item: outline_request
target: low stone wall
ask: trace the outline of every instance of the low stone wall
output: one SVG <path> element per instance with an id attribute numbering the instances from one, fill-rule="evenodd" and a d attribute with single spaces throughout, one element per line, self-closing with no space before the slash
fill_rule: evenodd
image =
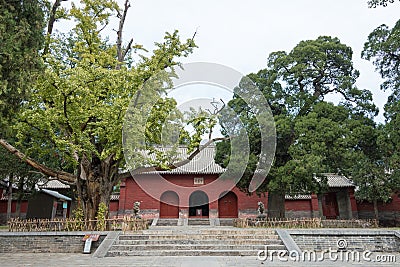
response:
<path id="1" fill-rule="evenodd" d="M 334 250 L 338 249 L 338 240 L 345 240 L 347 250 L 351 250 L 362 251 L 369 250 L 373 252 L 398 252 L 400 249 L 400 233 L 395 231 L 385 230 L 371 230 L 349 229 L 309 229 L 305 230 L 286 230 L 301 250 L 308 250 L 319 251 L 331 249 Z"/>
<path id="2" fill-rule="evenodd" d="M 5 213 L 0 213 L 0 225 L 7 225 L 7 214 Z M 11 216 L 11 218 L 18 218 L 16 217 L 23 219 L 27 218 L 26 217 L 26 213 L 20 213 L 18 217 L 17 214 L 18 213 L 12 213 Z"/>
<path id="3" fill-rule="evenodd" d="M 100 234 L 100 237 L 98 241 L 92 243 L 91 252 L 93 253 L 105 238 L 108 232 L 0 232 L 0 253 L 19 253 L 23 252 L 36 253 L 82 253 L 84 247 L 84 243 L 82 240 L 85 234 Z"/>
<path id="4" fill-rule="evenodd" d="M 396 227 L 400 226 L 400 211 L 379 211 L 379 224 L 384 227 Z M 363 219 L 374 218 L 374 211 L 363 210 L 358 212 L 359 219 Z"/>
<path id="5" fill-rule="evenodd" d="M 286 210 L 285 213 L 285 217 L 288 218 L 313 218 L 313 215 L 311 210 L 304 211 L 304 210 L 297 211 L 295 210 Z"/>

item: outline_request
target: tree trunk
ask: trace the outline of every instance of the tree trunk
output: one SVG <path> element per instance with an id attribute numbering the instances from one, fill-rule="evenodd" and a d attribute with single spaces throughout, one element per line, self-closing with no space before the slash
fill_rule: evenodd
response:
<path id="1" fill-rule="evenodd" d="M 18 192 L 17 196 L 16 211 L 16 217 L 21 218 L 21 203 L 24 196 L 24 189 L 25 179 L 21 177 L 19 177 L 18 182 L 18 189 L 17 187 Z"/>
<path id="2" fill-rule="evenodd" d="M 84 155 L 81 160 L 77 181 L 77 190 L 81 205 L 85 215 L 85 220 L 96 220 L 99 205 L 102 201 L 109 208 L 111 194 L 114 186 L 118 180 L 118 161 L 114 160 L 112 155 L 106 159 L 101 161 L 98 157 L 94 156 L 90 161 Z M 93 222 L 91 226 L 95 226 Z"/>
<path id="3" fill-rule="evenodd" d="M 12 206 L 12 193 L 13 189 L 12 187 L 13 181 L 13 175 L 12 173 L 9 177 L 8 192 L 7 211 L 7 221 L 11 218 Z"/>
<path id="4" fill-rule="evenodd" d="M 375 199 L 373 201 L 374 213 L 374 217 L 378 222 L 379 220 L 379 215 L 377 199 Z"/>
<path id="5" fill-rule="evenodd" d="M 285 193 L 281 192 L 269 192 L 268 195 L 268 217 L 271 218 L 285 218 Z"/>
<path id="6" fill-rule="evenodd" d="M 23 201 L 19 198 L 17 201 L 16 206 L 16 217 L 21 218 L 21 201 Z"/>

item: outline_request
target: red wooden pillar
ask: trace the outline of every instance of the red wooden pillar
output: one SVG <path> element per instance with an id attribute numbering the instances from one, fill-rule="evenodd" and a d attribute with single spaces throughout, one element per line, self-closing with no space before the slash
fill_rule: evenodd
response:
<path id="1" fill-rule="evenodd" d="M 126 179 L 128 178 L 123 178 L 120 183 L 120 194 L 118 206 L 118 211 L 117 215 L 121 215 L 125 213 L 126 207 L 125 208 L 126 202 Z"/>
<path id="2" fill-rule="evenodd" d="M 218 218 L 219 214 L 218 216 L 218 200 L 216 200 L 209 203 L 209 218 Z"/>
<path id="3" fill-rule="evenodd" d="M 348 191 L 349 198 L 350 202 L 351 211 L 352 215 L 351 218 L 353 218 L 357 219 L 358 217 L 358 210 L 356 201 L 354 193 L 354 188 L 349 188 Z"/>
<path id="4" fill-rule="evenodd" d="M 180 206 L 180 210 L 179 214 L 180 218 L 189 218 L 189 196 L 188 192 L 179 192 Z"/>
<path id="5" fill-rule="evenodd" d="M 317 217 L 321 217 L 321 215 L 319 209 L 318 200 L 318 196 L 314 193 L 312 193 L 311 198 L 311 213 L 313 218 Z"/>

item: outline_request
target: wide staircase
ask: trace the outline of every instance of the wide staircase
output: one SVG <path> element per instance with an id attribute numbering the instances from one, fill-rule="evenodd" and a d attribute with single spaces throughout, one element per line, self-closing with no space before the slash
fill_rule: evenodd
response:
<path id="1" fill-rule="evenodd" d="M 258 250 L 265 250 L 266 246 L 269 251 L 273 250 L 278 251 L 286 251 L 285 247 L 274 230 L 268 229 L 242 229 L 230 227 L 203 227 L 205 226 L 177 227 L 157 226 L 150 229 L 134 233 L 121 234 L 116 240 L 106 255 L 107 256 L 257 256 Z"/>
<path id="2" fill-rule="evenodd" d="M 178 224 L 178 219 L 158 219 L 157 224 L 157 226 L 177 226 Z"/>
<path id="3" fill-rule="evenodd" d="M 189 218 L 188 221 L 188 225 L 195 226 L 201 226 L 199 225 L 209 226 L 210 224 L 210 220 L 207 218 Z"/>

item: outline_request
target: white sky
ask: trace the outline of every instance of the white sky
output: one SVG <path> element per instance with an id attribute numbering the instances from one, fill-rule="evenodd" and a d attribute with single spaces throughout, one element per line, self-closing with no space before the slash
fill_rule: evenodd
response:
<path id="1" fill-rule="evenodd" d="M 177 0 L 132 0 L 132 6 L 128 14 L 125 29 L 125 41 L 132 37 L 136 43 L 142 44 L 147 48 L 152 48 L 155 41 L 161 41 L 166 31 L 179 30 L 182 39 L 190 38 L 197 29 L 195 41 L 199 47 L 187 58 L 182 62 L 210 62 L 222 64 L 233 68 L 246 75 L 266 67 L 266 60 L 270 52 L 281 50 L 289 51 L 302 40 L 315 39 L 322 34 L 340 38 L 341 42 L 352 47 L 354 52 L 354 65 L 361 73 L 357 83 L 359 88 L 370 89 L 374 94 L 374 101 L 381 109 L 385 103 L 387 96 L 379 90 L 381 79 L 371 63 L 360 58 L 361 51 L 369 33 L 381 24 L 388 24 L 391 28 L 400 17 L 400 3 L 394 3 L 385 8 L 368 9 L 366 0 L 250 0 L 246 1 L 230 0 L 205 0 L 199 1 Z M 210 90 L 206 90 L 205 96 L 219 98 L 218 93 L 210 96 Z M 190 98 L 193 88 L 189 89 L 184 93 Z M 378 119 L 382 121 L 382 111 Z M 184 99 L 181 92 L 181 101 Z M 199 92 L 193 92 L 197 96 Z"/>
<path id="2" fill-rule="evenodd" d="M 354 65 L 361 73 L 357 83 L 358 88 L 372 90 L 374 97 L 374 103 L 381 109 L 376 121 L 383 121 L 383 107 L 387 100 L 388 92 L 381 92 L 380 87 L 382 80 L 371 62 L 361 59 L 361 52 L 369 34 L 382 23 L 392 27 L 400 17 L 400 3 L 396 2 L 385 8 L 381 7 L 373 9 L 368 8 L 366 0 L 209 0 L 196 1 L 190 0 L 131 0 L 131 5 L 125 25 L 124 36 L 125 43 L 133 37 L 135 43 L 142 44 L 147 49 L 151 50 L 154 46 L 154 42 L 161 42 L 166 31 L 172 32 L 176 29 L 180 31 L 181 40 L 190 39 L 197 30 L 195 41 L 198 46 L 190 56 L 180 61 L 184 63 L 197 62 L 208 62 L 222 64 L 238 71 L 245 75 L 257 71 L 266 67 L 268 55 L 272 52 L 283 50 L 288 52 L 302 40 L 315 39 L 319 36 L 326 35 L 339 38 L 342 43 L 352 47 Z M 197 87 L 192 85 L 187 87 L 183 86 L 170 95 L 177 100 L 179 105 L 184 105 L 195 98 L 222 99 L 229 101 L 230 93 L 215 86 L 202 85 Z M 116 33 L 109 28 L 110 40 L 114 40 Z M 339 98 L 329 97 L 325 100 L 337 102 Z M 60 25 L 63 30 L 68 25 L 64 22 Z M 117 0 L 122 7 L 125 0 Z M 113 29 L 117 29 L 117 25 L 112 25 Z"/>

